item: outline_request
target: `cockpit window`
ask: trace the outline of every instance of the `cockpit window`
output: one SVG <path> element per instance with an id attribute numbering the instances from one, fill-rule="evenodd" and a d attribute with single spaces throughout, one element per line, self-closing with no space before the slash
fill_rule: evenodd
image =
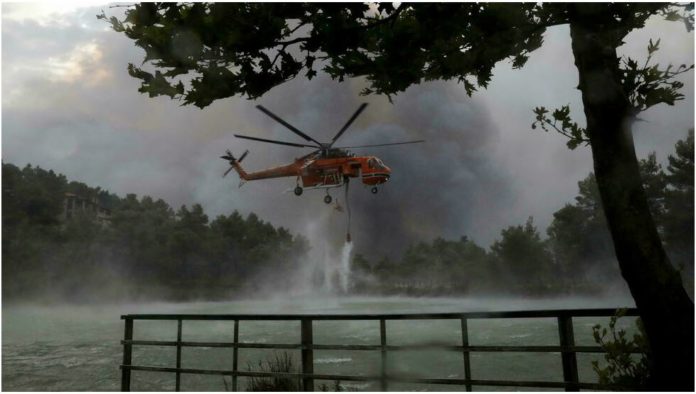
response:
<path id="1" fill-rule="evenodd" d="M 368 164 L 368 168 L 373 169 L 384 169 L 385 167 L 384 163 L 378 158 L 370 158 L 367 163 Z"/>

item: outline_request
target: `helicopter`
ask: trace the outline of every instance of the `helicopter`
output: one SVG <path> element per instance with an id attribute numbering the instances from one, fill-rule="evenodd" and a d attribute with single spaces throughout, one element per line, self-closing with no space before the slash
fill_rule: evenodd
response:
<path id="1" fill-rule="evenodd" d="M 326 194 L 323 201 L 329 205 L 333 200 L 328 190 L 335 188 L 339 188 L 347 184 L 351 178 L 359 178 L 365 186 L 371 187 L 372 194 L 378 193 L 378 186 L 388 181 L 392 171 L 377 156 L 357 156 L 346 149 L 352 149 L 421 143 L 423 140 L 341 147 L 333 146 L 366 107 L 368 103 L 363 103 L 333 138 L 329 143 L 322 143 L 301 131 L 261 105 L 255 107 L 309 143 L 299 143 L 282 141 L 235 134 L 237 138 L 301 148 L 315 148 L 312 152 L 298 158 L 291 163 L 254 172 L 246 172 L 240 164 L 250 151 L 246 150 L 239 158 L 235 158 L 229 150 L 221 158 L 228 161 L 230 166 L 223 175 L 224 178 L 233 168 L 241 178 L 240 187 L 247 181 L 285 177 L 296 177 L 296 186 L 293 191 L 296 196 L 302 195 L 304 190 L 315 189 L 326 189 Z"/>

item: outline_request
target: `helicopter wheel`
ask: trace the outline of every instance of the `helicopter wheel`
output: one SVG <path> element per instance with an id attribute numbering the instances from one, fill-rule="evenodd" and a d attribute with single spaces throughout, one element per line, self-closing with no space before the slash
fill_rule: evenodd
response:
<path id="1" fill-rule="evenodd" d="M 294 193 L 297 197 L 298 196 L 302 195 L 303 191 L 303 189 L 299 186 L 298 186 L 294 189 Z"/>
<path id="2" fill-rule="evenodd" d="M 330 204 L 332 202 L 332 198 L 331 196 L 327 194 L 324 198 L 324 202 L 327 204 Z"/>
<path id="3" fill-rule="evenodd" d="M 376 194 L 378 193 L 378 189 L 377 187 L 373 187 L 371 190 L 372 194 Z"/>

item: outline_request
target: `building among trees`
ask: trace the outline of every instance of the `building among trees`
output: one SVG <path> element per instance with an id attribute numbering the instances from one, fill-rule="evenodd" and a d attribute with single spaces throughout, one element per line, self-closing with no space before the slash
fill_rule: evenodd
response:
<path id="1" fill-rule="evenodd" d="M 83 215 L 92 218 L 102 225 L 109 225 L 111 222 L 111 210 L 100 205 L 97 198 L 88 199 L 73 193 L 66 192 L 64 195 L 63 208 L 61 216 L 61 221 L 65 221 L 73 218 L 77 215 Z"/>

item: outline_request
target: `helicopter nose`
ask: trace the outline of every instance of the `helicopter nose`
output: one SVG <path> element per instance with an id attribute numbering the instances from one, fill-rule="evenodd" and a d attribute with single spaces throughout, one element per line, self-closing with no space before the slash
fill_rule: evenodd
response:
<path id="1" fill-rule="evenodd" d="M 381 172 L 379 181 L 380 185 L 381 183 L 385 183 L 389 180 L 391 172 L 391 169 L 385 165 Z"/>

